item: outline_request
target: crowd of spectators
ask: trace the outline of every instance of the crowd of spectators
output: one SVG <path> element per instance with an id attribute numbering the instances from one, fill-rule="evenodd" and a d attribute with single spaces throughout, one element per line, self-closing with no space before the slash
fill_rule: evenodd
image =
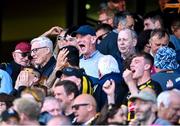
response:
<path id="1" fill-rule="evenodd" d="M 159 0 L 160 9 L 148 13 L 142 16 L 138 14 L 128 12 L 126 8 L 126 0 L 108 0 L 107 7 L 102 8 L 99 12 L 98 23 L 96 27 L 86 24 L 69 28 L 63 28 L 59 26 L 55 26 L 46 31 L 41 35 L 31 40 L 31 42 L 23 41 L 18 43 L 15 47 L 12 53 L 13 61 L 6 63 L 1 63 L 0 68 L 0 125 L 49 125 L 47 126 L 62 125 L 134 125 L 180 125 L 180 24 L 179 12 L 170 14 L 165 8 L 165 3 L 171 2 L 171 0 Z"/>

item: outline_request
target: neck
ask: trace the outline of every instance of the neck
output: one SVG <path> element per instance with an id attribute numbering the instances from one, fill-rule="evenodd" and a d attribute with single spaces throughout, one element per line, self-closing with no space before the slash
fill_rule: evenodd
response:
<path id="1" fill-rule="evenodd" d="M 155 113 L 153 113 L 149 116 L 151 117 L 148 117 L 148 119 L 139 123 L 142 125 L 153 125 L 151 124 L 155 121 L 156 117 Z"/>
<path id="2" fill-rule="evenodd" d="M 91 55 L 97 50 L 92 50 L 88 53 L 83 55 L 85 59 L 87 59 L 91 57 Z"/>
<path id="3" fill-rule="evenodd" d="M 52 55 L 51 55 L 47 56 L 47 57 L 43 63 L 41 64 L 40 65 L 41 68 L 45 66 L 48 62 L 50 59 Z"/>
<path id="4" fill-rule="evenodd" d="M 72 103 L 70 103 L 70 104 L 66 106 L 66 108 L 64 112 L 67 117 L 69 115 L 72 114 L 73 110 L 72 112 Z"/>
<path id="5" fill-rule="evenodd" d="M 142 77 L 137 80 L 137 84 L 138 86 L 146 82 L 151 79 L 150 73 L 145 71 Z"/>
<path id="6" fill-rule="evenodd" d="M 135 51 L 132 47 L 131 51 L 130 51 L 126 53 L 121 53 L 121 56 L 124 60 L 131 56 L 135 53 Z"/>

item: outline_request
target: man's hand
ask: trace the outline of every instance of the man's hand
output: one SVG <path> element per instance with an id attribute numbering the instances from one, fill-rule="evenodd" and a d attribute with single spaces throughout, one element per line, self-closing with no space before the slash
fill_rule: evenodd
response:
<path id="1" fill-rule="evenodd" d="M 56 36 L 60 34 L 63 30 L 64 29 L 58 26 L 55 26 L 53 27 L 49 30 L 47 31 L 43 34 L 40 36 L 46 36 L 47 37 L 52 36 Z"/>
<path id="2" fill-rule="evenodd" d="M 62 49 L 59 53 L 57 59 L 55 70 L 59 70 L 67 66 L 68 66 L 67 60 L 67 56 L 69 52 L 67 49 Z"/>
<path id="3" fill-rule="evenodd" d="M 130 85 L 128 84 L 136 84 L 135 80 L 133 80 L 132 75 L 133 77 L 133 72 L 130 70 L 126 69 L 123 73 L 123 77 L 126 83 L 126 84 Z"/>
<path id="4" fill-rule="evenodd" d="M 115 84 L 114 80 L 110 79 L 112 80 L 107 80 L 103 85 L 103 90 L 106 94 L 110 96 L 114 95 L 115 91 Z"/>
<path id="5" fill-rule="evenodd" d="M 114 80 L 110 79 L 112 80 L 108 80 L 103 84 L 103 88 L 102 86 L 104 92 L 107 94 L 108 104 L 114 104 L 115 102 L 115 84 Z"/>
<path id="6" fill-rule="evenodd" d="M 26 86 L 26 87 L 30 86 L 29 74 L 28 71 L 21 71 L 18 76 L 16 81 L 15 88 L 16 89 L 17 89 L 21 86 Z"/>

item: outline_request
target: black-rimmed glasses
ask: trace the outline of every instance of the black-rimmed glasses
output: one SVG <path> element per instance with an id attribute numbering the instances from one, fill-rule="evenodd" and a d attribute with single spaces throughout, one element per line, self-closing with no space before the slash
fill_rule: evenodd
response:
<path id="1" fill-rule="evenodd" d="M 72 106 L 72 109 L 78 110 L 80 106 L 86 106 L 90 104 L 86 103 L 83 103 L 85 104 L 76 104 Z"/>
<path id="2" fill-rule="evenodd" d="M 38 50 L 45 48 L 48 48 L 46 47 L 38 47 L 40 48 L 35 48 L 31 50 L 31 54 L 33 51 L 33 53 L 37 53 Z"/>

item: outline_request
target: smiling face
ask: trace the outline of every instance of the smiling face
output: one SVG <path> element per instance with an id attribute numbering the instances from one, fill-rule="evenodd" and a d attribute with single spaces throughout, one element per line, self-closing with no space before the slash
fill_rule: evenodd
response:
<path id="1" fill-rule="evenodd" d="M 67 95 L 65 90 L 63 86 L 58 86 L 53 89 L 54 95 L 55 98 L 58 99 L 59 102 L 62 109 L 65 110 L 65 108 L 66 108 L 69 103 L 70 105 L 70 100 L 68 99 L 68 95 Z"/>

